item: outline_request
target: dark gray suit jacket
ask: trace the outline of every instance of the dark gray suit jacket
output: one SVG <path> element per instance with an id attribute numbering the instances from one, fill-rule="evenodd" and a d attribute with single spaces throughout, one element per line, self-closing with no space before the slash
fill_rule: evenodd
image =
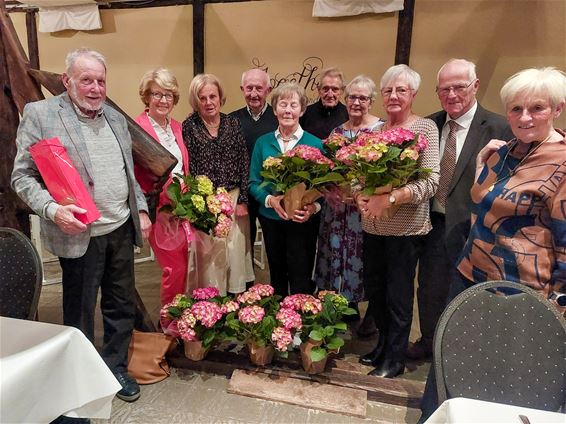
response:
<path id="1" fill-rule="evenodd" d="M 461 152 L 458 159 L 447 197 L 445 221 L 446 225 L 446 245 L 450 263 L 455 263 L 459 256 L 469 235 L 470 227 L 471 201 L 470 190 L 475 180 L 475 162 L 477 154 L 491 139 L 511 140 L 513 135 L 504 117 L 484 109 L 478 104 L 477 108 Z M 446 121 L 447 112 L 441 111 L 428 116 L 437 124 L 440 134 Z"/>
<path id="2" fill-rule="evenodd" d="M 62 232 L 56 224 L 43 215 L 45 205 L 54 200 L 45 187 L 38 171 L 29 153 L 29 148 L 40 140 L 58 137 L 82 179 L 88 191 L 93 195 L 92 179 L 93 173 L 86 143 L 82 135 L 78 118 L 66 92 L 49 99 L 27 104 L 24 109 L 22 119 L 19 126 L 16 141 L 18 148 L 12 175 L 12 187 L 19 197 L 26 202 L 34 212 L 41 217 L 41 232 L 48 250 L 57 256 L 69 258 L 81 257 L 86 252 L 90 239 L 90 225 L 84 233 L 69 235 Z M 115 135 L 123 155 L 129 189 L 128 204 L 135 229 L 135 241 L 138 246 L 143 245 L 140 227 L 139 211 L 147 211 L 147 204 L 143 194 L 134 176 L 130 134 L 124 116 L 106 104 L 103 104 L 104 116 Z"/>

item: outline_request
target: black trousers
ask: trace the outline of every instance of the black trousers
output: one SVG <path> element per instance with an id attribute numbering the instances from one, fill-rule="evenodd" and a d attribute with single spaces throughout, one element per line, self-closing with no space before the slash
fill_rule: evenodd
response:
<path id="1" fill-rule="evenodd" d="M 320 218 L 319 214 L 315 214 L 306 223 L 270 219 L 260 215 L 259 220 L 262 228 L 265 246 L 270 270 L 271 284 L 278 295 L 285 296 L 289 294 L 289 287 L 291 294 L 301 293 L 306 294 L 313 294 L 315 286 L 312 278 L 316 249 L 316 245 Z"/>
<path id="2" fill-rule="evenodd" d="M 432 349 L 434 334 L 437 323 L 445 307 L 451 281 L 459 279 L 459 274 L 454 264 L 450 261 L 445 242 L 445 215 L 431 211 L 432 231 L 426 236 L 423 250 L 419 260 L 417 299 L 418 304 L 420 329 L 422 334 L 421 343 L 428 349 Z"/>
<path id="3" fill-rule="evenodd" d="M 384 336 L 384 359 L 389 359 L 404 363 L 412 321 L 412 313 L 414 294 L 414 281 L 417 261 L 422 248 L 425 236 L 378 236 L 363 232 L 363 277 L 364 289 L 371 305 L 371 310 L 380 333 L 380 338 Z"/>
<path id="4" fill-rule="evenodd" d="M 101 309 L 103 320 L 104 336 L 101 356 L 112 371 L 124 371 L 127 367 L 127 355 L 132 331 L 134 327 L 135 305 L 134 299 L 135 287 L 134 283 L 133 226 L 130 218 L 126 223 L 109 234 L 91 238 L 86 252 L 81 258 L 59 258 L 62 270 L 63 292 L 63 310 L 64 324 L 78 328 L 94 343 L 94 320 L 99 287 L 101 292 Z"/>

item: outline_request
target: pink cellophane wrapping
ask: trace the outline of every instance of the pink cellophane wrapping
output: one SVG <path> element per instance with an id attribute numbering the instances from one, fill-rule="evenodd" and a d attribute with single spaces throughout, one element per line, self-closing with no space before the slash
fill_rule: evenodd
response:
<path id="1" fill-rule="evenodd" d="M 83 214 L 75 214 L 75 218 L 85 224 L 89 224 L 100 218 L 100 214 L 92 198 L 86 188 L 78 172 L 68 156 L 65 149 L 58 138 L 51 138 L 42 140 L 30 147 L 29 151 L 37 167 L 48 190 L 51 195 L 58 204 L 63 205 L 73 204 L 87 211 Z"/>

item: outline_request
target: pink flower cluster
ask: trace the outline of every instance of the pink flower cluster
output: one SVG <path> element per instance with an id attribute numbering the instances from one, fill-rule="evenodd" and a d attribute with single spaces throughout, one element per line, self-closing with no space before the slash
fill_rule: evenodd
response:
<path id="1" fill-rule="evenodd" d="M 274 289 L 271 285 L 258 283 L 250 287 L 248 291 L 254 293 L 256 293 L 262 298 L 266 297 L 271 296 L 274 294 Z"/>
<path id="2" fill-rule="evenodd" d="M 221 307 L 215 303 L 206 301 L 198 301 L 192 305 L 190 310 L 197 320 L 201 322 L 203 326 L 207 328 L 211 328 L 222 318 L 222 314 Z"/>
<path id="3" fill-rule="evenodd" d="M 288 308 L 305 313 L 308 312 L 314 315 L 320 313 L 322 310 L 322 305 L 321 301 L 313 296 L 304 294 L 296 294 L 285 297 L 281 303 L 282 308 Z"/>
<path id="4" fill-rule="evenodd" d="M 221 306 L 221 310 L 223 314 L 228 314 L 228 313 L 237 311 L 240 307 L 238 302 L 231 300 Z"/>
<path id="5" fill-rule="evenodd" d="M 218 215 L 216 227 L 215 225 L 214 230 L 214 236 L 220 238 L 225 238 L 229 235 L 232 225 L 232 219 L 228 216 L 222 213 Z"/>
<path id="6" fill-rule="evenodd" d="M 289 330 L 283 327 L 277 327 L 273 330 L 271 338 L 274 345 L 277 350 L 282 352 L 286 351 L 291 344 L 293 340 L 293 336 Z"/>
<path id="7" fill-rule="evenodd" d="M 198 340 L 198 337 L 194 327 L 195 327 L 197 321 L 195 316 L 188 309 L 183 312 L 181 317 L 177 320 L 176 320 L 178 332 L 182 339 L 186 341 L 194 341 Z"/>
<path id="8" fill-rule="evenodd" d="M 322 302 L 327 294 L 336 295 L 336 293 L 335 291 L 327 290 L 322 290 L 317 293 L 318 300 L 319 298 Z"/>
<path id="9" fill-rule="evenodd" d="M 237 296 L 237 301 L 242 304 L 252 305 L 260 301 L 261 299 L 261 295 L 257 292 L 249 290 L 243 293 L 242 293 Z"/>
<path id="10" fill-rule="evenodd" d="M 217 192 L 215 196 L 220 202 L 220 208 L 221 212 L 229 216 L 233 214 L 234 210 L 232 200 L 229 195 L 227 191 L 223 188 L 222 187 L 217 189 Z"/>
<path id="11" fill-rule="evenodd" d="M 283 324 L 283 327 L 288 330 L 295 329 L 301 329 L 302 325 L 302 320 L 300 314 L 291 308 L 283 307 L 278 312 L 276 315 L 276 319 Z"/>
<path id="12" fill-rule="evenodd" d="M 306 145 L 298 145 L 285 153 L 285 157 L 296 157 L 322 165 L 328 165 L 331 169 L 334 165 L 333 162 L 329 159 L 325 157 L 319 149 Z"/>
<path id="13" fill-rule="evenodd" d="M 265 315 L 265 311 L 262 307 L 255 305 L 247 306 L 239 310 L 238 315 L 239 320 L 244 324 L 256 324 L 262 321 Z"/>
<path id="14" fill-rule="evenodd" d="M 330 148 L 335 149 L 342 147 L 350 143 L 351 141 L 349 138 L 341 134 L 334 132 L 330 134 L 330 135 L 327 139 L 323 140 L 323 144 L 330 147 Z"/>
<path id="15" fill-rule="evenodd" d="M 206 300 L 219 296 L 220 293 L 218 289 L 214 287 L 208 287 L 204 288 L 197 288 L 192 291 L 192 297 L 197 300 Z"/>

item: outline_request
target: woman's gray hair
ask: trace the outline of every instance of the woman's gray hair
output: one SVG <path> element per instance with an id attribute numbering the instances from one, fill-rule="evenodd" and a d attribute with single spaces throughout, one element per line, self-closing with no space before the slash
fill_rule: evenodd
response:
<path id="1" fill-rule="evenodd" d="M 420 88 L 421 78 L 419 74 L 408 66 L 404 64 L 400 64 L 392 66 L 386 70 L 381 79 L 380 84 L 380 89 L 382 89 L 388 85 L 391 81 L 401 76 L 405 76 L 407 80 L 410 90 L 416 91 Z"/>
<path id="2" fill-rule="evenodd" d="M 291 98 L 295 93 L 299 97 L 301 108 L 301 112 L 305 111 L 308 103 L 308 99 L 306 95 L 303 87 L 294 82 L 287 82 L 279 85 L 273 90 L 271 100 L 271 106 L 275 112 L 277 104 L 281 99 L 286 99 Z"/>
<path id="3" fill-rule="evenodd" d="M 85 56 L 90 57 L 96 60 L 103 65 L 106 71 L 106 60 L 104 56 L 100 53 L 87 47 L 82 47 L 71 51 L 67 55 L 65 61 L 65 72 L 68 76 L 72 73 L 72 69 L 79 58 Z"/>
<path id="4" fill-rule="evenodd" d="M 565 102 L 566 96 L 566 73 L 553 67 L 545 67 L 541 68 L 531 68 L 522 70 L 507 79 L 500 91 L 500 97 L 505 108 L 519 95 L 524 98 L 531 98 L 535 96 L 541 96 L 549 100 L 550 106 L 554 109 L 561 103 Z"/>
<path id="5" fill-rule="evenodd" d="M 188 100 L 190 105 L 195 112 L 197 112 L 199 108 L 199 94 L 203 87 L 208 84 L 213 85 L 217 87 L 220 99 L 220 105 L 223 106 L 226 101 L 225 92 L 219 78 L 212 74 L 197 74 L 193 79 L 190 84 L 189 89 L 189 98 Z"/>
<path id="6" fill-rule="evenodd" d="M 377 90 L 375 82 L 369 77 L 362 74 L 357 76 L 350 81 L 345 88 L 345 95 L 346 97 L 350 94 L 353 89 L 358 89 L 367 90 L 368 94 L 368 97 L 370 97 L 372 102 L 374 101 L 377 95 Z"/>

